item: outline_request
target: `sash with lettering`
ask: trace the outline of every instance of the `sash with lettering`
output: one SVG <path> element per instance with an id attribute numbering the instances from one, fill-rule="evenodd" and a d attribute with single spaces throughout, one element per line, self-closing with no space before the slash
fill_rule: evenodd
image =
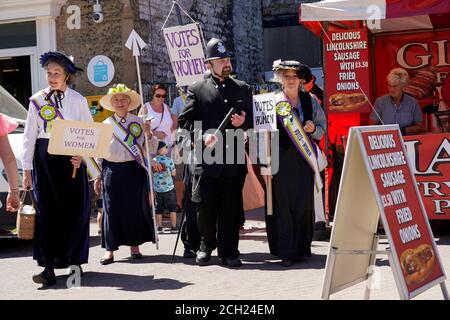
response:
<path id="1" fill-rule="evenodd" d="M 289 101 L 280 101 L 276 103 L 276 113 L 287 133 L 296 147 L 300 154 L 307 162 L 309 164 L 315 175 L 315 188 L 319 191 L 323 186 L 318 165 L 317 150 L 314 143 L 311 140 L 308 134 L 304 130 L 301 122 L 295 113 L 291 104 Z"/>
<path id="2" fill-rule="evenodd" d="M 142 148 L 137 142 L 138 138 L 143 134 L 143 130 L 140 124 L 136 122 L 131 122 L 126 129 L 114 116 L 109 117 L 105 122 L 109 123 L 113 125 L 113 136 L 133 157 L 141 166 L 147 170 L 146 161 Z"/>
<path id="3" fill-rule="evenodd" d="M 43 120 L 44 124 L 44 132 L 50 133 L 53 121 L 58 118 L 64 120 L 64 118 L 59 110 L 51 99 L 46 100 L 47 95 L 45 91 L 46 90 L 42 90 L 30 98 L 30 100 L 33 104 L 37 110 L 39 117 Z M 84 162 L 85 162 L 88 174 L 92 180 L 99 176 L 101 172 L 99 167 L 93 158 L 83 157 Z"/>

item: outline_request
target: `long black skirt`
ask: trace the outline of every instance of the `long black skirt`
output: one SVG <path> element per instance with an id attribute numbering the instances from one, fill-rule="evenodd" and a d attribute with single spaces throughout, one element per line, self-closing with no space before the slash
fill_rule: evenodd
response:
<path id="1" fill-rule="evenodd" d="M 38 261 L 38 265 L 53 268 L 66 268 L 71 265 L 80 265 L 88 262 L 89 240 L 89 227 L 90 207 L 89 188 L 86 168 L 83 164 L 77 171 L 76 177 L 72 178 L 73 167 L 70 161 L 70 156 L 51 155 L 47 152 L 49 139 L 38 139 L 35 147 L 32 176 L 33 184 L 33 194 L 36 201 L 36 221 L 33 258 Z"/>
<path id="2" fill-rule="evenodd" d="M 117 251 L 120 245 L 133 246 L 137 246 L 147 242 L 155 242 L 155 237 L 154 228 L 149 200 L 149 189 L 147 181 L 147 174 L 145 169 L 135 161 L 116 163 L 103 160 L 102 168 L 103 179 L 102 183 L 103 189 L 103 212 L 102 237 L 102 247 L 109 251 Z"/>
<path id="3" fill-rule="evenodd" d="M 311 244 L 313 235 L 314 213 L 314 200 L 313 196 L 314 180 L 313 172 L 309 165 L 301 156 L 293 144 L 286 148 L 280 146 L 279 153 L 279 172 L 273 176 L 272 184 L 273 198 L 273 216 L 266 216 L 266 228 L 270 252 L 282 259 L 289 259 L 294 260 L 298 258 L 311 256 Z"/>

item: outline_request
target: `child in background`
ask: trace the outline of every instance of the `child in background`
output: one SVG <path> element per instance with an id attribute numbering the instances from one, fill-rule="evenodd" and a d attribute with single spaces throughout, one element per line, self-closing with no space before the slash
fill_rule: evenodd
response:
<path id="1" fill-rule="evenodd" d="M 158 172 L 154 172 L 154 188 L 156 195 L 156 214 L 157 230 L 159 234 L 163 232 L 162 224 L 164 209 L 166 209 L 170 212 L 171 232 L 176 233 L 178 232 L 176 211 L 177 213 L 177 204 L 176 193 L 174 185 L 173 178 L 176 174 L 175 166 L 172 160 L 166 156 L 168 153 L 168 149 L 166 144 L 163 140 L 158 143 L 157 155 L 155 159 L 163 168 Z"/>

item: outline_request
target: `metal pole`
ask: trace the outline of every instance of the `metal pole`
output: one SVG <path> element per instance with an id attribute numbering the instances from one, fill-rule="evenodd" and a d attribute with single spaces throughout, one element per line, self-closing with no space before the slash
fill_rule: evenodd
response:
<path id="1" fill-rule="evenodd" d="M 181 231 L 182 233 L 182 228 L 184 223 L 186 211 L 184 207 L 183 211 L 180 224 L 180 228 L 179 228 L 175 245 L 172 256 L 171 263 L 173 263 L 174 257 L 176 252 L 177 246 L 180 237 Z"/>
<path id="2" fill-rule="evenodd" d="M 449 300 L 449 295 L 447 289 L 447 288 L 444 281 L 440 283 L 441 289 L 443 294 L 444 300 Z"/>
<path id="3" fill-rule="evenodd" d="M 329 255 L 325 272 L 325 277 L 322 292 L 322 299 L 327 300 L 331 299 L 330 298 L 331 290 L 331 284 L 333 277 L 334 270 L 336 261 L 336 254 L 337 248 L 333 247 L 332 247 L 329 253 Z"/>
<path id="4" fill-rule="evenodd" d="M 397 274 L 397 269 L 395 266 L 395 259 L 392 255 L 392 252 L 390 248 L 386 251 L 388 251 L 388 257 L 389 263 L 391 267 L 398 292 L 401 300 L 406 300 L 409 298 L 407 297 L 406 297 L 402 289 L 401 275 Z"/>
<path id="5" fill-rule="evenodd" d="M 372 245 L 372 249 L 373 253 L 370 256 L 368 271 L 368 275 L 366 285 L 364 300 L 369 300 L 370 298 L 370 293 L 373 280 L 372 278 L 374 273 L 375 264 L 376 258 L 376 254 L 379 238 L 378 240 L 378 235 L 374 235 L 373 243 Z"/>

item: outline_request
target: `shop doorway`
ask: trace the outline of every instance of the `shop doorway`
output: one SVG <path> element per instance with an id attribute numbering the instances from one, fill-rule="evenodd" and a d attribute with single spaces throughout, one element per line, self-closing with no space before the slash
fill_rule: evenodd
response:
<path id="1" fill-rule="evenodd" d="M 29 98 L 32 94 L 32 82 L 31 75 L 30 56 L 16 56 L 14 57 L 0 57 L 0 85 L 4 88 L 21 103 L 24 107 L 28 109 L 29 102 Z"/>

